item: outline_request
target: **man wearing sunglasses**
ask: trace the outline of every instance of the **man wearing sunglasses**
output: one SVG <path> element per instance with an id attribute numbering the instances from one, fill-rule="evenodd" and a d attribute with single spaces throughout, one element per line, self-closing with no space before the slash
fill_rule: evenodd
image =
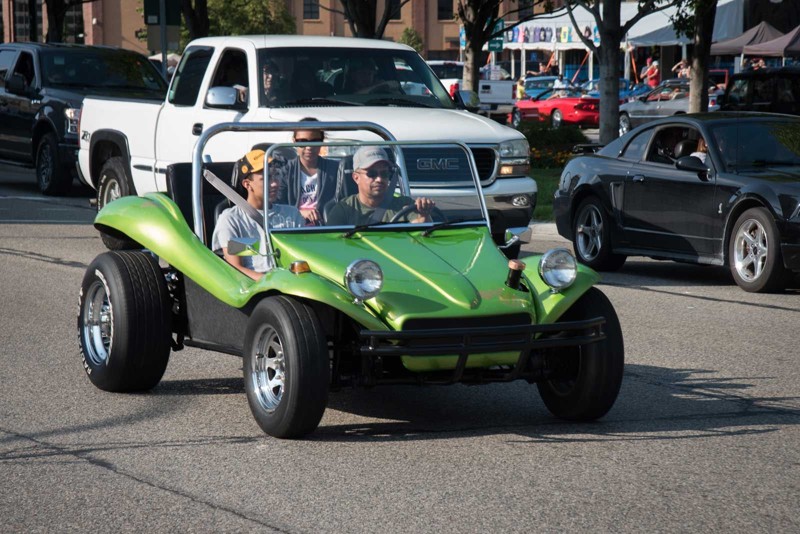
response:
<path id="1" fill-rule="evenodd" d="M 393 217 L 405 207 L 411 204 L 415 204 L 415 211 L 409 213 L 408 219 L 400 222 L 431 222 L 431 212 L 435 203 L 429 198 L 421 197 L 415 200 L 404 196 L 395 197 L 388 188 L 393 176 L 394 169 L 384 149 L 373 146 L 365 146 L 358 149 L 353 158 L 354 169 L 352 177 L 358 187 L 358 193 L 345 198 L 332 208 L 327 219 L 327 226 L 348 225 L 360 225 L 391 221 Z"/>

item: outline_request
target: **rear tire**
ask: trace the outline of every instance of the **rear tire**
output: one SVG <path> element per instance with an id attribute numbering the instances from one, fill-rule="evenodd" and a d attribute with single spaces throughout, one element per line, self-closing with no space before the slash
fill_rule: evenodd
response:
<path id="1" fill-rule="evenodd" d="M 573 245 L 577 259 L 583 264 L 600 271 L 615 271 L 622 267 L 626 260 L 626 256 L 612 253 L 611 240 L 611 224 L 601 203 L 596 197 L 588 197 L 579 204 L 573 223 Z"/>
<path id="2" fill-rule="evenodd" d="M 607 319 L 603 329 L 607 339 L 587 346 L 563 348 L 546 359 L 549 368 L 558 370 L 560 376 L 537 384 L 542 400 L 553 415 L 563 419 L 581 421 L 593 420 L 601 417 L 609 411 L 615 402 L 621 386 L 624 369 L 624 344 L 620 324 L 612 304 L 602 292 L 595 288 L 591 288 L 561 317 L 560 322 L 584 320 L 601 316 Z"/>
<path id="3" fill-rule="evenodd" d="M 631 130 L 631 125 L 630 118 L 627 113 L 620 113 L 619 122 L 619 131 L 620 135 L 623 135 Z"/>
<path id="4" fill-rule="evenodd" d="M 167 365 L 171 349 L 172 316 L 170 300 L 165 279 L 156 260 L 147 253 L 126 251 L 102 253 L 91 263 L 85 274 L 81 288 L 78 321 L 78 332 L 83 366 L 91 382 L 100 389 L 115 392 L 142 391 L 151 389 L 161 380 Z"/>
<path id="5" fill-rule="evenodd" d="M 37 147 L 35 164 L 37 185 L 41 193 L 45 195 L 60 195 L 66 193 L 70 189 L 72 181 L 72 176 L 59 160 L 58 141 L 54 133 L 47 133 L 41 139 Z"/>
<path id="6" fill-rule="evenodd" d="M 122 158 L 117 156 L 108 159 L 102 166 L 97 189 L 97 205 L 98 211 L 108 204 L 121 197 L 135 194 L 129 183 Z M 110 250 L 127 250 L 141 248 L 135 241 L 123 237 L 101 232 L 101 238 L 106 247 Z"/>
<path id="7" fill-rule="evenodd" d="M 282 296 L 267 297 L 256 306 L 250 318 L 245 338 L 243 370 L 246 394 L 253 416 L 264 432 L 276 438 L 300 438 L 312 432 L 317 428 L 326 407 L 330 381 L 330 369 L 326 337 L 314 310 L 298 300 Z"/>

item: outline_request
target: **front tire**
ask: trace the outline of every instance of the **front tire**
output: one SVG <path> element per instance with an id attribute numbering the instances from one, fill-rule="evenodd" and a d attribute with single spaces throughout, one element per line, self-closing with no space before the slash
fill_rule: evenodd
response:
<path id="1" fill-rule="evenodd" d="M 562 124 L 563 120 L 563 116 L 561 110 L 555 109 L 551 116 L 551 123 L 553 128 L 560 128 Z"/>
<path id="2" fill-rule="evenodd" d="M 330 376 L 328 350 L 324 331 L 314 311 L 308 306 L 297 300 L 282 296 L 274 296 L 262 300 L 253 311 L 246 331 L 243 368 L 246 394 L 253 416 L 264 432 L 276 438 L 299 438 L 311 433 L 318 426 L 327 404 Z"/>
<path id="3" fill-rule="evenodd" d="M 122 197 L 135 194 L 131 187 L 127 176 L 122 158 L 117 156 L 108 159 L 102 166 L 97 189 L 97 205 L 98 211 L 108 204 Z M 137 243 L 124 237 L 101 232 L 101 238 L 106 247 L 110 250 L 125 250 L 141 248 Z"/>
<path id="4" fill-rule="evenodd" d="M 61 164 L 58 157 L 58 142 L 54 133 L 47 133 L 41 139 L 37 147 L 35 164 L 37 185 L 41 193 L 45 195 L 58 195 L 66 193 L 70 189 L 72 181 L 72 176 Z"/>
<path id="5" fill-rule="evenodd" d="M 585 421 L 597 419 L 605 415 L 615 403 L 621 386 L 624 369 L 624 344 L 620 324 L 612 304 L 602 292 L 595 288 L 590 288 L 562 317 L 559 321 L 578 321 L 602 316 L 607 320 L 604 326 L 605 340 L 581 347 L 570 347 L 561 349 L 546 359 L 548 368 L 556 372 L 556 376 L 537 385 L 541 398 L 550 412 L 557 417 L 568 420 Z"/>
<path id="6" fill-rule="evenodd" d="M 626 260 L 626 256 L 612 253 L 611 244 L 611 226 L 609 218 L 599 200 L 595 197 L 588 197 L 579 204 L 573 223 L 573 245 L 577 259 L 582 263 L 596 270 L 603 271 L 612 271 L 620 269 Z"/>
<path id="7" fill-rule="evenodd" d="M 78 321 L 78 332 L 83 366 L 91 382 L 100 389 L 115 392 L 142 391 L 152 389 L 162 378 L 170 356 L 172 315 L 169 295 L 164 277 L 155 259 L 145 252 L 106 252 L 97 257 L 87 269 L 81 288 Z"/>
<path id="8" fill-rule="evenodd" d="M 619 131 L 620 135 L 624 135 L 631 130 L 631 125 L 630 118 L 628 114 L 624 112 L 620 114 L 619 123 Z"/>
<path id="9" fill-rule="evenodd" d="M 769 211 L 762 207 L 747 209 L 738 219 L 733 228 L 729 245 L 729 262 L 732 275 L 738 286 L 749 292 L 772 292 L 784 289 L 789 279 L 789 273 L 784 267 L 779 243 L 777 226 Z"/>

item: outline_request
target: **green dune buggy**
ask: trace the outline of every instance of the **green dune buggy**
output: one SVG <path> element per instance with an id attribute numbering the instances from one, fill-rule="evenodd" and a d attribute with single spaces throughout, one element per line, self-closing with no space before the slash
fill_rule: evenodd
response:
<path id="1" fill-rule="evenodd" d="M 623 376 L 624 352 L 621 327 L 610 301 L 594 287 L 599 275 L 580 264 L 564 248 L 510 262 L 491 238 L 490 221 L 472 155 L 464 143 L 400 143 L 375 123 L 309 123 L 226 124 L 211 127 L 199 138 L 192 162 L 173 164 L 167 170 L 168 192 L 121 198 L 100 210 L 94 224 L 101 232 L 136 244 L 136 249 L 102 253 L 88 267 L 81 287 L 78 329 L 83 364 L 90 381 L 101 389 L 116 392 L 149 390 L 160 382 L 172 351 L 191 346 L 242 356 L 246 396 L 255 419 L 266 433 L 281 438 L 299 438 L 315 430 L 322 418 L 331 388 L 409 383 L 418 385 L 504 382 L 521 379 L 536 384 L 546 407 L 558 418 L 589 421 L 605 415 L 616 400 Z M 239 272 L 208 246 L 219 210 L 233 203 L 232 192 L 217 183 L 228 181 L 233 164 L 203 162 L 203 149 L 211 138 L 221 133 L 320 129 L 340 136 L 354 130 L 369 131 L 393 159 L 390 193 L 395 196 L 428 196 L 437 203 L 430 221 L 414 223 L 402 218 L 356 226 L 329 225 L 272 229 L 267 211 L 262 214 L 266 243 L 240 238 L 229 243 L 229 253 L 267 255 L 274 266 L 256 281 Z M 351 158 L 359 142 L 329 141 L 320 144 L 342 166 L 337 191 L 352 193 Z M 295 148 L 289 144 L 269 146 L 266 157 Z M 507 247 L 519 242 L 519 230 L 510 230 Z"/>

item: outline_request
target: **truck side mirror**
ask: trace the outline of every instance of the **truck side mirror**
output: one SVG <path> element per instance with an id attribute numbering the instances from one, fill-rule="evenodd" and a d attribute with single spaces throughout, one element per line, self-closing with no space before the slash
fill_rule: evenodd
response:
<path id="1" fill-rule="evenodd" d="M 209 89 L 205 101 L 205 105 L 210 108 L 233 109 L 238 109 L 244 107 L 245 103 L 240 98 L 240 91 L 233 87 L 218 86 Z"/>
<path id="2" fill-rule="evenodd" d="M 27 85 L 25 79 L 23 75 L 15 72 L 7 82 L 6 87 L 7 91 L 12 94 L 23 96 L 27 95 L 28 91 Z"/>
<path id="3" fill-rule="evenodd" d="M 473 91 L 469 90 L 459 90 L 456 94 L 457 103 L 464 107 L 466 109 L 471 112 L 477 112 L 480 107 L 480 99 L 477 93 Z"/>

